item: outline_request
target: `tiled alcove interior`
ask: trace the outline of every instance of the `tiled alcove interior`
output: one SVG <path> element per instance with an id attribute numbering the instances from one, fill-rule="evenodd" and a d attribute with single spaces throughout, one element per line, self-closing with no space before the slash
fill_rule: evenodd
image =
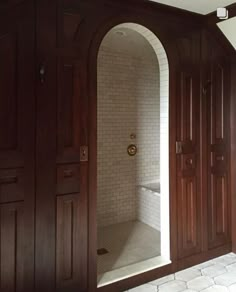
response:
<path id="1" fill-rule="evenodd" d="M 132 229 L 127 235 L 125 241 L 130 244 L 122 244 L 122 253 L 117 252 L 117 247 L 113 252 L 114 257 L 110 260 L 111 253 L 98 258 L 98 271 L 111 271 L 123 260 L 121 256 L 130 245 L 134 247 L 133 251 L 144 256 L 140 259 L 135 255 L 132 261 L 132 251 L 125 259 L 131 258 L 128 264 L 145 260 L 145 245 L 131 244 L 136 235 L 140 236 L 140 221 L 144 222 L 148 228 L 152 228 L 157 234 L 157 239 L 155 240 L 152 258 L 160 255 L 161 250 L 164 257 L 164 262 L 168 262 L 169 256 L 169 160 L 169 127 L 168 123 L 169 99 L 169 71 L 167 58 L 164 48 L 158 39 L 151 31 L 140 25 L 132 23 L 126 23 L 113 28 L 104 39 L 100 48 L 98 59 L 98 199 L 97 203 L 98 241 L 98 248 L 109 247 L 112 251 L 117 244 L 111 246 L 111 242 L 105 242 L 107 230 L 111 233 L 108 229 L 117 230 L 124 222 L 131 223 Z M 138 203 L 142 201 L 139 197 L 138 187 L 143 184 L 161 181 L 164 196 L 157 199 L 158 207 L 150 208 L 152 200 L 145 200 L 145 204 Z M 134 157 L 128 157 L 126 149 L 131 142 L 138 146 L 138 154 Z M 153 214 L 145 216 L 145 220 L 138 216 L 141 204 L 145 211 Z M 164 232 L 160 232 L 162 216 L 164 216 L 165 227 Z M 120 44 L 127 33 L 129 37 L 128 48 L 126 43 Z M 107 270 L 104 265 L 106 256 L 109 261 L 109 269 Z M 146 223 L 154 216 L 158 216 L 153 224 Z M 135 139 L 131 139 L 132 132 L 136 135 Z M 142 233 L 149 232 L 145 227 Z M 165 208 L 160 213 L 161 205 Z M 160 234 L 165 239 L 160 241 Z M 116 32 L 120 39 L 114 37 Z M 113 277 L 109 274 L 110 281 Z"/>
<path id="2" fill-rule="evenodd" d="M 154 51 L 147 41 L 143 36 L 129 28 L 122 28 L 124 35 L 117 34 L 121 29 L 114 29 L 110 31 L 103 41 L 99 51 L 98 64 L 98 227 L 106 226 L 137 219 L 137 186 L 150 182 L 160 180 L 160 82 L 159 65 Z M 136 144 L 139 152 L 133 157 L 128 156 L 127 149 L 128 144 Z M 145 210 L 151 211 L 150 207 Z M 135 138 L 131 139 L 133 133 Z"/>

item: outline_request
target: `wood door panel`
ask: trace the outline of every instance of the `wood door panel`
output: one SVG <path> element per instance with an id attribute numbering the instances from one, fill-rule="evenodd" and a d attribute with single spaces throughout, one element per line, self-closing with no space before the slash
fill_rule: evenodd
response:
<path id="1" fill-rule="evenodd" d="M 24 180 L 24 173 L 23 169 L 19 169 L 1 170 L 0 168 L 0 203 L 6 203 L 16 201 L 20 201 L 25 199 L 24 190 L 24 185 L 25 181 Z"/>
<path id="2" fill-rule="evenodd" d="M 87 172 L 87 162 L 80 162 L 80 146 L 87 145 L 87 97 L 84 85 L 86 73 L 80 66 L 83 59 L 79 48 L 74 49 L 73 41 L 80 21 L 71 8 L 69 12 L 65 10 L 62 1 L 56 1 L 38 0 L 37 5 L 37 25 L 36 29 L 37 37 L 37 52 L 38 66 L 44 65 L 45 71 L 44 82 L 37 81 L 37 149 L 37 165 L 36 174 L 38 179 L 36 209 L 37 214 L 36 221 L 36 265 L 35 290 L 39 292 L 66 291 L 87 291 L 87 260 L 88 256 L 87 199 Z M 81 42 L 80 48 L 84 46 Z"/>
<path id="3" fill-rule="evenodd" d="M 76 40 L 76 36 L 78 32 L 79 26 L 82 20 L 80 14 L 75 12 L 76 13 L 67 12 L 65 11 L 63 15 L 63 34 L 64 38 L 63 40 L 65 43 L 69 42 L 73 43 L 72 42 Z"/>
<path id="4" fill-rule="evenodd" d="M 220 142 L 224 140 L 224 133 L 225 129 L 224 118 L 224 82 L 224 70 L 222 65 L 218 63 L 217 63 L 213 65 L 213 67 L 211 73 L 212 91 L 210 103 L 211 113 L 211 144 L 215 144 Z"/>
<path id="5" fill-rule="evenodd" d="M 34 49 L 34 7 L 33 2 L 28 0 L 23 2 L 18 6 L 7 7 L 4 13 L 0 12 L 0 124 L 0 228 L 0 249 L 1 253 L 0 260 L 0 286 L 0 290 L 6 292 L 24 292 L 33 291 L 34 282 L 34 223 L 35 183 L 35 113 L 34 60 L 35 54 Z"/>
<path id="6" fill-rule="evenodd" d="M 86 266 L 82 264 L 86 262 L 86 254 L 81 253 L 81 243 L 84 239 L 80 237 L 80 217 L 79 194 L 72 194 L 74 195 L 57 196 L 57 249 L 56 263 L 57 273 L 56 271 L 57 279 L 57 291 L 65 291 L 65 289 L 69 289 L 69 291 L 78 291 L 78 287 L 82 291 L 86 289 L 86 284 L 84 276 Z"/>
<path id="7" fill-rule="evenodd" d="M 194 249 L 197 244 L 197 233 L 195 229 L 196 229 L 197 223 L 197 191 L 196 180 L 191 178 L 187 178 L 182 180 L 182 202 L 181 200 L 182 208 L 182 220 L 183 228 L 185 231 L 183 235 L 183 240 L 182 244 L 184 249 L 189 250 Z M 184 254 L 188 256 L 188 253 Z"/>
<path id="8" fill-rule="evenodd" d="M 57 103 L 58 113 L 57 111 L 58 119 L 57 151 L 58 157 L 57 161 L 60 163 L 65 162 L 79 162 L 80 158 L 80 121 L 79 123 L 80 115 L 80 90 L 79 81 L 78 62 L 70 59 L 61 59 L 58 63 L 58 99 Z"/>
<path id="9" fill-rule="evenodd" d="M 20 138 L 21 126 L 21 120 L 22 116 L 20 114 L 21 108 L 20 102 L 22 101 L 21 96 L 21 90 L 19 80 L 19 71 L 21 48 L 19 48 L 20 42 L 20 31 L 14 30 L 7 33 L 5 32 L 0 35 L 0 64 L 1 62 L 0 71 L 0 109 L 1 107 L 0 116 L 0 160 L 2 167 L 20 167 L 23 163 L 23 156 L 21 152 Z"/>
<path id="10" fill-rule="evenodd" d="M 210 249 L 220 246 L 229 242 L 230 238 L 229 226 L 230 210 L 229 203 L 230 201 L 228 185 L 229 181 L 228 174 L 229 170 L 228 145 L 229 142 L 228 137 L 229 114 L 228 101 L 228 89 L 230 85 L 228 81 L 229 68 L 226 59 L 213 54 L 211 63 L 208 69 L 209 78 L 211 85 L 207 93 L 208 108 L 210 109 L 208 116 L 208 125 L 209 129 L 208 134 L 208 213 L 208 246 Z"/>
<path id="11" fill-rule="evenodd" d="M 198 78 L 194 72 L 194 67 L 187 66 L 186 72 L 182 72 L 180 81 L 181 85 L 181 102 L 179 106 L 179 116 L 178 141 L 181 141 L 181 154 L 177 155 L 177 159 L 178 177 L 177 181 L 178 187 L 178 257 L 183 258 L 200 252 L 201 248 L 201 231 L 200 233 L 201 223 L 200 216 L 198 216 L 200 209 L 199 180 L 199 123 L 199 103 L 197 103 L 197 86 Z"/>
<path id="12" fill-rule="evenodd" d="M 78 164 L 65 164 L 61 165 L 57 165 L 57 194 L 61 195 L 62 194 L 75 193 L 79 193 L 80 191 L 80 174 L 79 176 L 80 170 L 80 165 Z"/>
<path id="13" fill-rule="evenodd" d="M 199 72 L 200 57 L 199 36 L 196 35 L 180 42 L 180 68 L 178 73 L 177 94 L 179 101 L 177 105 L 177 143 L 181 146 L 179 150 L 177 148 L 177 202 L 178 244 L 178 258 L 181 259 L 201 252 L 201 216 L 199 216 L 201 209 L 200 178 L 200 164 L 199 160 L 200 156 L 200 101 L 199 97 L 200 93 L 199 87 L 200 81 L 200 70 Z M 182 55 L 184 51 L 186 55 Z"/>
<path id="14" fill-rule="evenodd" d="M 0 290 L 6 292 L 20 291 L 24 291 L 24 253 L 24 234 L 23 230 L 24 226 L 23 217 L 23 202 L 19 203 L 15 203 L 3 205 L 0 206 L 0 254 L 1 258 L 0 273 L 1 278 L 0 285 Z"/>
<path id="15" fill-rule="evenodd" d="M 208 239 L 209 241 L 209 247 L 215 247 L 216 243 L 218 245 L 224 244 L 227 239 L 226 235 L 228 227 L 227 213 L 225 211 L 226 207 L 225 204 L 228 200 L 227 195 L 227 183 L 225 175 L 211 175 L 211 193 L 208 199 L 208 203 L 209 205 L 208 209 L 212 210 L 209 215 L 208 220 L 209 220 L 208 224 L 211 226 Z"/>
<path id="16" fill-rule="evenodd" d="M 190 72 L 186 71 L 181 73 L 181 103 L 182 107 L 181 112 L 181 133 L 182 139 L 186 144 L 187 140 L 189 142 L 194 142 L 195 140 L 195 136 L 194 138 L 195 132 L 195 116 L 193 112 L 195 108 L 194 104 L 193 95 L 193 78 L 191 70 L 190 71 Z"/>
<path id="17" fill-rule="evenodd" d="M 11 149 L 16 149 L 17 145 L 17 139 L 18 135 L 17 126 L 17 103 L 18 105 L 17 96 L 18 87 L 17 84 L 17 70 L 18 64 L 17 60 L 18 56 L 17 45 L 17 33 L 12 33 L 1 36 L 0 41 L 0 101 L 0 106 L 1 110 L 0 115 L 0 150 Z"/>

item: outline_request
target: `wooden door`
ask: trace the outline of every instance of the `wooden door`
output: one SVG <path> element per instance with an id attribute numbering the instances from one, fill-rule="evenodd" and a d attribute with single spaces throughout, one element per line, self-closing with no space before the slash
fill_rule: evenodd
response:
<path id="1" fill-rule="evenodd" d="M 212 51 L 208 68 L 208 85 L 206 97 L 207 99 L 207 107 L 208 137 L 207 141 L 208 157 L 208 222 L 208 245 L 210 249 L 223 245 L 230 242 L 230 216 L 229 163 L 229 124 L 230 112 L 229 107 L 230 73 L 230 69 L 229 62 L 226 57 L 222 57 L 217 50 L 215 45 L 214 51 Z"/>
<path id="2" fill-rule="evenodd" d="M 4 292 L 23 291 L 21 292 L 33 291 L 34 265 L 34 215 L 35 193 L 35 104 L 34 79 L 34 21 L 33 17 L 34 13 L 33 1 L 21 1 L 17 6 L 11 5 L 13 1 L 9 1 L 6 3 L 0 3 L 0 291 Z"/>
<path id="3" fill-rule="evenodd" d="M 178 86 L 177 97 L 177 139 L 176 144 L 177 166 L 177 213 L 178 235 L 178 258 L 183 258 L 200 252 L 201 248 L 201 204 L 200 181 L 200 82 L 199 63 L 200 59 L 199 38 L 200 37 L 196 36 L 192 39 L 184 40 L 181 46 L 181 50 L 184 61 L 180 60 L 180 68 L 177 79 Z"/>
<path id="4" fill-rule="evenodd" d="M 80 148 L 87 145 L 87 96 L 83 94 L 84 90 L 84 77 L 86 73 L 81 69 L 85 67 L 85 62 L 80 50 L 81 44 L 76 42 L 76 35 L 80 22 L 80 16 L 77 11 L 67 10 L 60 1 L 38 0 L 37 5 L 37 69 L 39 73 L 37 80 L 37 165 L 36 173 L 37 177 L 36 212 L 36 291 L 65 291 L 69 292 L 76 291 L 87 291 L 87 239 L 88 235 L 87 200 L 87 147 Z"/>

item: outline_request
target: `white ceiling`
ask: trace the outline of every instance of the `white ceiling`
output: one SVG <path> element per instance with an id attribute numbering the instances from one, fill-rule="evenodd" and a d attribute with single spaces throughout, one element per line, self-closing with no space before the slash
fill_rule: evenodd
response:
<path id="1" fill-rule="evenodd" d="M 190 11 L 202 14 L 204 15 L 212 12 L 216 11 L 216 9 L 220 7 L 224 7 L 234 3 L 236 3 L 236 0 L 149 0 L 151 1 L 176 7 Z"/>
<path id="2" fill-rule="evenodd" d="M 236 17 L 233 17 L 233 18 L 223 21 L 222 21 L 217 24 L 226 37 L 234 47 L 236 50 L 236 35 L 235 31 L 236 23 Z"/>

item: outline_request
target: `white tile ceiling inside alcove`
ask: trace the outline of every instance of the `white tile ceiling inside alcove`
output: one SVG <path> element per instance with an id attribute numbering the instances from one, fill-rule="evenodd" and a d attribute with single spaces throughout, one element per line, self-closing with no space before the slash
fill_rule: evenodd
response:
<path id="1" fill-rule="evenodd" d="M 149 0 L 151 1 L 171 6 L 175 7 L 194 12 L 205 15 L 212 12 L 216 11 L 218 7 L 224 7 L 232 4 L 236 2 L 235 0 Z"/>

